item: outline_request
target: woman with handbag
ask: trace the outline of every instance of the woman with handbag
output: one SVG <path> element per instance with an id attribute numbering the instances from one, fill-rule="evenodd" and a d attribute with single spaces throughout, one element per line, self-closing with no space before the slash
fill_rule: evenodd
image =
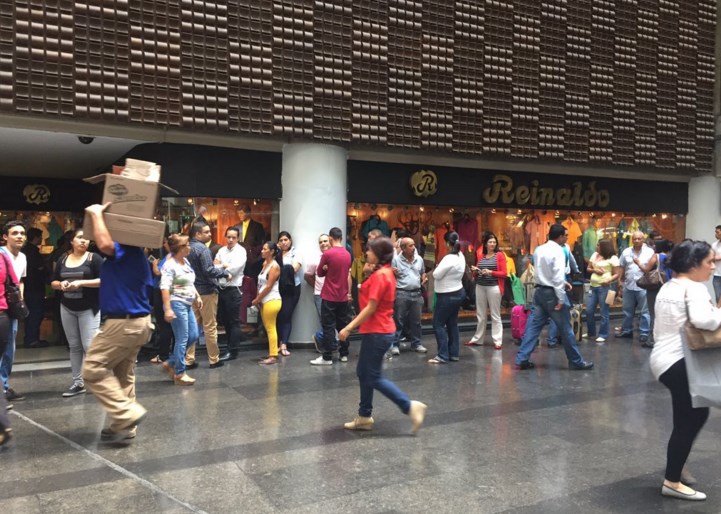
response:
<path id="1" fill-rule="evenodd" d="M 502 350 L 503 327 L 501 317 L 501 300 L 504 293 L 505 280 L 508 275 L 505 254 L 498 250 L 498 242 L 496 236 L 491 232 L 486 232 L 476 257 L 477 265 L 471 267 L 475 281 L 475 302 L 477 322 L 476 330 L 472 338 L 463 345 L 468 346 L 475 346 L 482 345 L 486 328 L 487 312 L 490 311 L 492 340 L 496 350 Z"/>
<path id="2" fill-rule="evenodd" d="M 279 354 L 283 356 L 289 356 L 290 352 L 287 349 L 287 345 L 292 329 L 292 316 L 295 309 L 300 298 L 301 286 L 301 263 L 297 251 L 293 245 L 291 235 L 286 231 L 280 231 L 277 244 L 279 251 L 278 255 L 276 259 L 281 267 L 281 273 L 290 273 L 292 267 L 293 281 L 293 285 L 285 287 L 282 279 L 279 284 L 282 301 L 281 309 L 277 317 L 277 330 L 279 342 Z"/>
<path id="3" fill-rule="evenodd" d="M 8 312 L 9 305 L 7 297 L 6 285 L 14 285 L 17 289 L 19 286 L 19 282 L 15 275 L 13 267 L 4 255 L 0 255 L 0 356 L 3 356 L 9 341 L 11 322 Z M 0 447 L 4 445 L 11 439 L 12 433 L 9 417 L 7 413 L 7 402 L 4 394 L 0 394 Z"/>
<path id="4" fill-rule="evenodd" d="M 590 287 L 586 304 L 587 316 L 587 337 L 590 341 L 593 337 L 597 343 L 604 343 L 609 337 L 609 306 L 606 301 L 610 286 L 616 282 L 620 274 L 619 260 L 614 251 L 613 244 L 610 239 L 604 239 L 598 242 L 596 251 L 589 260 L 587 270 L 590 274 Z M 597 305 L 600 309 L 601 319 L 600 329 L 596 338 L 595 310 Z"/>
<path id="5" fill-rule="evenodd" d="M 276 259 L 280 249 L 274 242 L 268 241 L 262 246 L 261 255 L 263 262 L 262 269 L 258 276 L 258 294 L 251 304 L 260 308 L 261 317 L 268 337 L 269 353 L 267 357 L 258 362 L 262 365 L 269 365 L 276 364 L 279 350 L 278 346 L 277 319 L 282 307 L 282 299 L 279 290 L 278 280 L 280 276 L 280 267 Z"/>
<path id="6" fill-rule="evenodd" d="M 715 269 L 713 252 L 707 242 L 686 240 L 673 249 L 668 264 L 676 275 L 673 279 L 663 285 L 658 293 L 656 304 L 657 321 L 654 330 L 655 344 L 650 356 L 650 365 L 653 375 L 671 392 L 673 415 L 673 430 L 668 443 L 666 471 L 661 493 L 665 496 L 686 500 L 706 500 L 706 495 L 691 488 L 695 481 L 685 468 L 685 464 L 695 439 L 709 416 L 709 408 L 693 408 L 682 346 L 688 343 L 684 327 L 688 322 L 698 329 L 715 330 L 721 326 L 721 310 L 714 305 L 705 285 Z"/>
<path id="7" fill-rule="evenodd" d="M 61 395 L 66 398 L 73 397 L 86 392 L 82 375 L 84 357 L 90 347 L 90 343 L 100 327 L 99 289 L 100 285 L 100 273 L 103 261 L 102 257 L 98 254 L 88 251 L 89 240 L 85 238 L 82 229 L 75 231 L 70 242 L 70 252 L 60 257 L 55 267 L 51 283 L 52 289 L 60 292 L 60 312 L 62 325 L 67 339 L 69 348 L 73 382 L 67 391 Z"/>
<path id="8" fill-rule="evenodd" d="M 637 283 L 646 290 L 647 302 L 650 318 L 651 339 L 649 341 L 642 343 L 643 347 L 652 348 L 654 344 L 653 333 L 655 314 L 655 302 L 661 285 L 671 279 L 671 269 L 665 264 L 669 254 L 673 247 L 673 243 L 666 240 L 657 240 L 654 246 L 655 251 L 654 255 L 645 266 L 640 264 L 639 268 L 644 272 L 644 276 Z M 649 284 L 645 285 L 644 281 L 650 278 Z"/>

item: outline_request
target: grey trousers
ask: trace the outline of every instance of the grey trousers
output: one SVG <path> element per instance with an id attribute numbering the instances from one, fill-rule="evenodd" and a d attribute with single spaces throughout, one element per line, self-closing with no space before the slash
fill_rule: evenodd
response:
<path id="1" fill-rule="evenodd" d="M 84 356 L 90 348 L 90 344 L 93 338 L 99 329 L 101 316 L 99 310 L 95 315 L 91 309 L 80 311 L 73 311 L 61 304 L 60 309 L 62 324 L 69 344 L 71 367 L 73 379 L 73 384 L 80 385 L 84 385 L 82 374 L 82 369 Z"/>

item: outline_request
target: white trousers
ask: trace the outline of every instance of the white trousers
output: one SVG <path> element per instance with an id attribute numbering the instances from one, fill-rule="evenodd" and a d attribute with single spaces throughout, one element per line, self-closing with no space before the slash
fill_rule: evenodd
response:
<path id="1" fill-rule="evenodd" d="M 503 330 L 501 315 L 501 293 L 498 285 L 492 286 L 482 286 L 477 284 L 475 287 L 476 303 L 477 327 L 474 335 L 471 339 L 472 342 L 482 342 L 484 337 L 487 323 L 487 311 L 490 310 L 491 320 L 491 333 L 493 344 L 499 346 L 502 344 Z"/>

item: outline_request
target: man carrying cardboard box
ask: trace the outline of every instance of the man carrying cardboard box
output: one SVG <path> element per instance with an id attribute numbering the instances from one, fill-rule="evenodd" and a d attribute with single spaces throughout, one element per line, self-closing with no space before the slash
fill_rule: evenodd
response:
<path id="1" fill-rule="evenodd" d="M 101 441 L 118 442 L 135 438 L 137 425 L 144 419 L 147 411 L 136 401 L 134 372 L 137 355 L 141 347 L 148 342 L 154 328 L 151 322 L 149 293 L 152 289 L 152 280 L 149 266 L 142 248 L 121 244 L 113 240 L 105 224 L 103 213 L 110 204 L 97 204 L 86 207 L 86 212 L 92 221 L 94 238 L 99 251 L 107 257 L 101 269 L 100 306 L 103 321 L 100 330 L 92 341 L 83 366 L 83 375 L 86 387 L 93 393 L 111 418 L 111 426 L 101 431 Z"/>

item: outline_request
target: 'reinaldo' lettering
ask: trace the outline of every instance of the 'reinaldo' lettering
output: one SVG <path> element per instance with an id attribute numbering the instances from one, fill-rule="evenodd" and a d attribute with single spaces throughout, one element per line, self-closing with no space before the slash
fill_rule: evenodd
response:
<path id="1" fill-rule="evenodd" d="M 513 179 L 507 175 L 499 174 L 494 176 L 492 184 L 483 190 L 482 195 L 483 200 L 488 204 L 525 205 L 543 207 L 571 207 L 604 208 L 609 205 L 610 197 L 608 190 L 597 190 L 596 181 L 590 181 L 585 185 L 580 181 L 573 182 L 570 187 L 556 189 L 549 187 L 541 187 L 539 180 L 531 180 L 529 185 L 524 184 L 514 187 Z"/>

